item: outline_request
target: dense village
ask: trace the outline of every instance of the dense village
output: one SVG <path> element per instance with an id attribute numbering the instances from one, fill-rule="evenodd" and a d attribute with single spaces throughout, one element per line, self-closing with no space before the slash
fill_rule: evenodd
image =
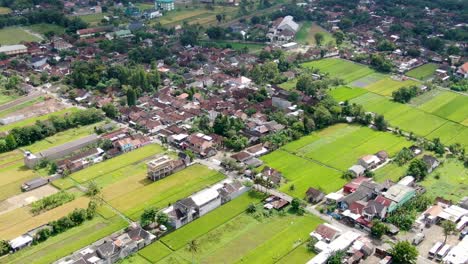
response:
<path id="1" fill-rule="evenodd" d="M 103 263 L 370 263 L 431 263 L 468 264 L 468 154 L 468 75 L 467 4 L 462 1 L 416 1 L 412 3 L 361 0 L 263 1 L 130 1 L 46 0 L 19 1 L 1 0 L 0 5 L 0 251 L 0 263 L 98 264 Z"/>

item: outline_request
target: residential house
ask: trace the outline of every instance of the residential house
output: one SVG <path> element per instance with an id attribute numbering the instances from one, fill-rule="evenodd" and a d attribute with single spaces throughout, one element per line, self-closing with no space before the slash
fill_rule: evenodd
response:
<path id="1" fill-rule="evenodd" d="M 193 134 L 188 137 L 186 141 L 187 147 L 197 155 L 204 158 L 209 157 L 210 157 L 216 154 L 216 151 L 214 147 L 213 138 L 210 136 L 205 135 L 201 133 L 196 133 L 198 134 Z"/>
<path id="2" fill-rule="evenodd" d="M 358 160 L 359 165 L 360 165 L 366 169 L 370 170 L 371 169 L 375 168 L 381 161 L 376 155 L 365 155 Z"/>
<path id="3" fill-rule="evenodd" d="M 306 201 L 308 201 L 310 203 L 315 204 L 323 200 L 325 196 L 325 194 L 319 190 L 311 187 L 306 191 Z"/>
<path id="4" fill-rule="evenodd" d="M 361 165 L 355 165 L 351 166 L 348 170 L 350 172 L 355 176 L 353 177 L 360 177 L 364 175 L 366 168 Z"/>
<path id="5" fill-rule="evenodd" d="M 400 207 L 407 202 L 416 195 L 416 191 L 412 188 L 404 185 L 398 184 L 394 184 L 396 185 L 391 186 L 386 192 L 382 193 L 383 197 L 384 197 L 392 201 L 391 205 L 388 208 L 388 212 L 390 213 Z"/>
<path id="6" fill-rule="evenodd" d="M 376 183 L 368 181 L 363 181 L 359 186 L 356 190 L 356 191 L 342 198 L 338 201 L 338 207 L 343 211 L 349 208 L 352 203 L 358 201 L 368 201 L 376 197 L 383 187 L 383 186 L 380 185 Z"/>
<path id="7" fill-rule="evenodd" d="M 166 155 L 164 155 L 152 160 L 147 163 L 147 177 L 153 181 L 157 181 L 182 169 L 186 167 L 184 160 L 174 160 L 170 158 Z"/>
<path id="8" fill-rule="evenodd" d="M 428 155 L 424 155 L 422 159 L 426 164 L 428 172 L 430 173 L 436 168 L 440 165 L 440 161 L 438 161 L 435 157 Z"/>
<path id="9" fill-rule="evenodd" d="M 314 231 L 310 233 L 310 237 L 316 238 L 319 241 L 323 241 L 327 243 L 329 243 L 334 240 L 339 236 L 342 234 L 342 230 L 334 226 L 327 223 L 323 223 L 325 224 L 320 224 Z"/>
<path id="10" fill-rule="evenodd" d="M 283 176 L 280 172 L 270 167 L 267 166 L 263 168 L 263 169 L 260 176 L 271 184 L 278 186 L 281 184 Z"/>
<path id="11" fill-rule="evenodd" d="M 186 224 L 211 211 L 223 204 L 235 198 L 250 189 L 238 182 L 230 180 L 225 180 L 194 194 L 187 198 L 178 201 L 163 211 L 169 216 L 170 224 L 177 229 Z"/>
<path id="12" fill-rule="evenodd" d="M 468 62 L 466 62 L 458 68 L 457 73 L 460 77 L 464 78 L 468 78 Z"/>

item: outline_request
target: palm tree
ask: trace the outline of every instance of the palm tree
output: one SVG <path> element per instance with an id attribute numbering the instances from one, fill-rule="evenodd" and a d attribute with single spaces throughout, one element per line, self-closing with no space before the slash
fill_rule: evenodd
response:
<path id="1" fill-rule="evenodd" d="M 199 249 L 199 245 L 197 241 L 195 240 L 191 240 L 187 245 L 187 250 L 192 253 L 192 263 L 195 263 L 194 259 L 195 255 L 198 251 Z"/>

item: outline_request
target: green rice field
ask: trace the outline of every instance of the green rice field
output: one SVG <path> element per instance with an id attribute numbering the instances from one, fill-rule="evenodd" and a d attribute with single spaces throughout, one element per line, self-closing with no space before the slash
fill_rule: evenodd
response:
<path id="1" fill-rule="evenodd" d="M 342 173 L 355 163 L 362 156 L 369 154 L 373 154 L 381 150 L 387 151 L 391 157 L 404 147 L 412 144 L 404 138 L 388 133 L 375 131 L 369 128 L 344 124 L 338 124 L 314 133 L 292 142 L 273 152 L 262 157 L 266 165 L 274 168 L 280 171 L 288 181 L 286 184 L 280 187 L 281 190 L 293 196 L 300 198 L 304 198 L 306 190 L 310 187 L 314 187 L 322 190 L 327 193 L 338 190 L 346 181 L 341 178 Z M 294 188 L 290 187 L 294 184 Z"/>
<path id="2" fill-rule="evenodd" d="M 424 80 L 428 79 L 433 76 L 433 75 L 438 68 L 438 65 L 432 63 L 428 63 L 413 69 L 407 72 L 406 75 L 413 78 L 417 79 Z"/>
<path id="3" fill-rule="evenodd" d="M 406 87 L 414 85 L 419 85 L 419 83 L 415 81 L 411 80 L 407 80 L 403 81 L 395 80 L 389 77 L 386 77 L 370 84 L 364 87 L 367 90 L 371 92 L 386 96 L 391 96 L 393 92 L 403 87 Z"/>
<path id="4" fill-rule="evenodd" d="M 366 90 L 358 88 L 353 88 L 355 89 L 345 86 L 338 86 L 340 87 L 333 88 L 329 91 L 329 95 L 333 97 L 337 102 L 343 102 L 354 98 L 364 94 L 367 93 Z"/>
<path id="5" fill-rule="evenodd" d="M 369 68 L 369 67 L 352 62 L 339 59 L 332 59 L 325 59 L 303 63 L 302 66 L 309 68 L 316 68 L 320 69 L 320 71 L 328 73 L 333 77 L 337 77 L 343 79 L 347 83 L 354 81 L 371 74 L 375 71 Z"/>
<path id="6" fill-rule="evenodd" d="M 186 197 L 204 188 L 222 180 L 225 176 L 218 172 L 201 165 L 196 164 L 156 182 L 145 183 L 143 186 L 138 187 L 133 190 L 123 193 L 113 199 L 106 197 L 105 193 L 113 190 L 111 185 L 103 189 L 104 197 L 111 205 L 132 219 L 137 220 L 145 208 L 152 206 L 159 208 L 164 208 L 169 204 Z"/>
<path id="7" fill-rule="evenodd" d="M 155 243 L 142 250 L 139 254 L 152 263 L 187 263 L 192 262 L 192 254 L 186 250 L 186 244 L 193 240 L 197 241 L 199 248 L 194 260 L 197 263 L 273 263 L 283 258 L 293 258 L 301 262 L 307 262 L 314 254 L 300 251 L 304 246 L 310 232 L 323 221 L 314 216 L 306 215 L 301 217 L 287 213 L 283 216 L 276 215 L 263 219 L 257 219 L 244 212 L 249 204 L 259 202 L 258 198 L 251 198 L 249 193 L 243 195 L 187 225 L 162 238 L 160 242 Z"/>

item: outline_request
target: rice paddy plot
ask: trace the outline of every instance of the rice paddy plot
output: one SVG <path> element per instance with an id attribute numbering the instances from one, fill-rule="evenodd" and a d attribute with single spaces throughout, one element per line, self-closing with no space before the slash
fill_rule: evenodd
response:
<path id="1" fill-rule="evenodd" d="M 364 77 L 358 79 L 349 84 L 349 86 L 363 88 L 372 84 L 386 77 L 387 75 L 375 72 Z"/>
<path id="2" fill-rule="evenodd" d="M 406 87 L 414 85 L 419 85 L 419 83 L 413 80 L 406 80 L 402 81 L 398 80 L 395 80 L 389 77 L 385 77 L 385 78 L 379 80 L 366 86 L 365 87 L 366 90 L 385 96 L 391 96 L 393 92 L 403 87 Z"/>
<path id="3" fill-rule="evenodd" d="M 265 163 L 268 166 L 280 171 L 287 180 L 287 183 L 280 187 L 280 190 L 285 192 L 295 197 L 303 199 L 306 191 L 309 187 L 320 189 L 327 193 L 338 190 L 345 182 L 341 177 L 342 173 L 335 169 L 324 166 L 318 163 L 289 153 L 282 150 L 278 150 L 266 155 L 261 158 Z M 294 184 L 294 188 L 290 187 Z"/>
<path id="4" fill-rule="evenodd" d="M 413 78 L 417 79 L 424 80 L 428 79 L 433 76 L 438 67 L 438 65 L 432 63 L 428 63 L 413 69 L 407 72 L 406 75 Z"/>
<path id="5" fill-rule="evenodd" d="M 447 122 L 447 120 L 434 115 L 429 114 L 420 110 L 414 109 L 412 111 L 408 111 L 397 118 L 391 119 L 390 122 L 392 126 L 401 128 L 405 131 L 410 131 L 418 135 L 422 136 L 426 136 L 432 132 L 440 127 Z"/>
<path id="6" fill-rule="evenodd" d="M 329 73 L 333 77 L 342 78 L 346 84 L 374 73 L 374 70 L 370 69 L 369 67 L 345 60 L 331 58 L 329 59 L 325 59 L 314 61 L 307 62 L 302 64 L 305 67 L 310 68 L 314 68 L 318 69 L 323 72 Z"/>
<path id="7" fill-rule="evenodd" d="M 343 102 L 357 97 L 367 93 L 368 92 L 364 89 L 360 88 L 352 88 L 345 86 L 340 86 L 330 90 L 328 93 L 331 96 L 337 101 L 339 102 Z"/>
<path id="8" fill-rule="evenodd" d="M 439 138 L 444 144 L 447 144 L 452 141 L 465 131 L 468 131 L 468 128 L 464 126 L 457 123 L 451 122 L 449 121 L 426 136 L 429 139 Z M 468 147 L 468 145 L 465 146 Z"/>

